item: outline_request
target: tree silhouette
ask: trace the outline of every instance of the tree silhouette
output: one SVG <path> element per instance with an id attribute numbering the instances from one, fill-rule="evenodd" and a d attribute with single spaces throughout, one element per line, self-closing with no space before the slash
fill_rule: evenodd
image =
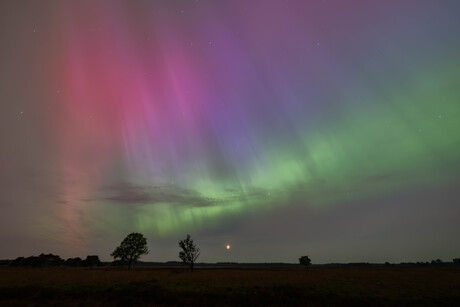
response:
<path id="1" fill-rule="evenodd" d="M 85 260 L 85 262 L 86 266 L 90 266 L 90 269 L 92 269 L 94 265 L 98 265 L 97 266 L 101 265 L 101 262 L 98 256 L 96 255 L 88 255 Z"/>
<path id="2" fill-rule="evenodd" d="M 183 240 L 179 241 L 179 246 L 180 246 L 182 250 L 181 252 L 180 250 L 179 257 L 184 263 L 189 265 L 191 271 L 193 272 L 193 268 L 196 261 L 200 254 L 200 250 L 194 243 L 189 234 L 187 234 L 187 236 L 185 240 Z"/>
<path id="3" fill-rule="evenodd" d="M 299 259 L 299 263 L 304 266 L 308 266 L 311 265 L 311 258 L 310 260 L 309 256 L 301 256 Z"/>
<path id="4" fill-rule="evenodd" d="M 128 269 L 131 269 L 131 264 L 139 259 L 141 255 L 148 254 L 149 252 L 147 245 L 147 240 L 142 234 L 138 233 L 131 233 L 121 242 L 120 246 L 117 247 L 111 255 L 115 259 L 120 258 L 120 260 L 128 264 Z"/>

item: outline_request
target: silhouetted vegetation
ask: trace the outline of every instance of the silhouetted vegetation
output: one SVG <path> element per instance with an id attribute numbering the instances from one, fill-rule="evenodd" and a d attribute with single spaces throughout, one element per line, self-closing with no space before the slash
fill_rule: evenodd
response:
<path id="1" fill-rule="evenodd" d="M 74 257 L 76 258 L 69 258 L 65 261 L 65 265 L 67 266 L 74 267 L 83 267 L 84 265 L 84 264 L 83 260 L 79 257 Z"/>
<path id="2" fill-rule="evenodd" d="M 188 233 L 186 239 L 179 241 L 179 245 L 182 250 L 179 254 L 179 257 L 183 262 L 184 263 L 189 265 L 191 271 L 193 272 L 194 265 L 196 261 L 200 254 L 200 250 L 194 243 L 189 234 Z"/>
<path id="3" fill-rule="evenodd" d="M 304 266 L 310 266 L 311 264 L 311 258 L 310 260 L 309 256 L 301 256 L 299 259 L 299 263 Z"/>
<path id="4" fill-rule="evenodd" d="M 4 260 L 0 260 L 0 266 L 10 265 L 12 261 L 6 259 Z"/>
<path id="5" fill-rule="evenodd" d="M 22 257 L 17 258 L 12 261 L 8 261 L 8 265 L 16 267 L 38 267 L 36 268 L 51 267 L 65 266 L 74 267 L 82 267 L 98 265 L 102 265 L 101 261 L 100 261 L 98 256 L 87 256 L 86 260 L 83 260 L 79 257 L 73 258 L 69 258 L 66 260 L 61 259 L 60 256 L 51 254 L 43 254 L 43 253 L 38 256 Z"/>
<path id="6" fill-rule="evenodd" d="M 88 266 L 92 269 L 94 265 L 99 266 L 102 264 L 98 256 L 96 255 L 88 255 L 85 260 L 85 264 Z"/>
<path id="7" fill-rule="evenodd" d="M 20 267 L 18 266 L 27 267 L 46 267 L 59 266 L 63 264 L 64 260 L 59 257 L 59 256 L 51 254 L 43 254 L 43 253 L 38 256 L 31 256 L 26 258 L 22 257 L 17 258 L 11 262 L 11 266 L 15 266 Z"/>
<path id="8" fill-rule="evenodd" d="M 128 264 L 128 269 L 130 269 L 133 262 L 137 261 L 141 256 L 149 253 L 147 246 L 147 240 L 142 234 L 138 233 L 131 233 L 124 239 L 120 245 L 114 251 L 111 255 L 115 260 L 119 258 L 122 261 Z"/>
<path id="9" fill-rule="evenodd" d="M 436 266 L 443 266 L 444 264 L 444 262 L 442 260 L 438 259 L 434 260 L 431 261 L 431 265 Z"/>
<path id="10" fill-rule="evenodd" d="M 422 267 L 430 266 L 430 264 L 427 260 L 427 262 L 418 262 L 417 261 L 416 266 L 424 266 Z"/>
<path id="11" fill-rule="evenodd" d="M 108 265 L 118 267 L 128 265 L 127 261 L 119 259 L 109 262 L 104 263 L 100 261 L 99 256 L 95 255 L 88 255 L 84 261 L 81 257 L 69 258 L 65 261 L 57 255 L 43 253 L 38 256 L 22 257 L 18 257 L 14 260 L 4 259 L 0 259 L 0 266 L 27 267 L 38 268 L 64 266 L 71 267 L 90 267 Z M 369 263 L 365 262 L 357 263 L 339 263 L 315 264 L 314 267 L 406 267 L 456 267 L 460 265 L 460 258 L 453 258 L 451 262 L 445 262 L 440 259 L 428 261 L 408 262 L 394 263 L 386 262 L 382 264 L 378 263 Z M 276 263 L 246 263 L 232 262 L 198 263 L 194 260 L 193 266 L 208 267 L 295 267 L 301 265 L 305 265 L 312 266 L 309 256 L 304 256 L 299 259 L 299 264 L 278 262 Z M 184 265 L 184 261 L 148 262 L 136 261 L 137 265 L 147 267 L 151 266 L 160 267 L 172 267 Z M 301 263 L 301 258 L 305 262 Z M 302 258 L 307 257 L 308 259 Z"/>

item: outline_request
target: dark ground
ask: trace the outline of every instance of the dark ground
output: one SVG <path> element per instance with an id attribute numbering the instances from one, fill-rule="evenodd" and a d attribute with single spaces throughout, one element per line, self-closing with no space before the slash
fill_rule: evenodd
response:
<path id="1" fill-rule="evenodd" d="M 354 267 L 272 268 L 200 268 L 191 273 L 181 268 L 135 268 L 130 271 L 124 268 L 99 267 L 92 270 L 88 268 L 24 268 L 2 267 L 0 271 L 0 306 L 62 306 L 105 306 L 109 305 L 124 306 L 166 305 L 223 306 L 241 305 L 260 306 L 299 306 L 460 306 L 460 268 L 431 267 L 423 268 L 377 267 Z"/>

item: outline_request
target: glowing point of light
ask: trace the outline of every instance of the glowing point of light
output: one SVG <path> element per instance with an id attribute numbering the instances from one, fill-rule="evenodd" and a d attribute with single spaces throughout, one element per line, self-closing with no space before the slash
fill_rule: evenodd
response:
<path id="1" fill-rule="evenodd" d="M 228 243 L 226 246 L 227 251 L 228 250 L 230 249 L 230 245 Z"/>

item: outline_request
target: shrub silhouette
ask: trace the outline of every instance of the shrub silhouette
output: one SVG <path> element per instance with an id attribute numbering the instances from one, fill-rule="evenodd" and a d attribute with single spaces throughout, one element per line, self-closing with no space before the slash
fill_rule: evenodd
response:
<path id="1" fill-rule="evenodd" d="M 311 258 L 310 260 L 309 256 L 301 256 L 299 259 L 299 263 L 304 266 L 308 266 L 311 265 Z"/>
<path id="2" fill-rule="evenodd" d="M 88 255 L 85 260 L 85 265 L 90 267 L 92 269 L 94 265 L 100 266 L 102 264 L 98 256 L 96 255 Z"/>
<path id="3" fill-rule="evenodd" d="M 67 266 L 76 267 L 80 267 L 84 265 L 83 261 L 80 257 L 77 257 L 73 258 L 68 258 L 65 262 L 64 264 Z"/>
<path id="4" fill-rule="evenodd" d="M 59 266 L 64 263 L 64 260 L 59 257 L 61 256 L 50 254 L 43 254 L 43 253 L 38 256 L 38 264 L 40 267 Z"/>
<path id="5" fill-rule="evenodd" d="M 10 265 L 13 266 L 17 267 L 22 266 L 23 266 L 23 263 L 25 258 L 23 257 L 17 257 L 16 259 L 12 261 Z"/>
<path id="6" fill-rule="evenodd" d="M 440 259 L 435 259 L 437 260 L 433 260 L 431 261 L 431 265 L 436 266 L 443 266 L 444 264 L 444 262 Z"/>

